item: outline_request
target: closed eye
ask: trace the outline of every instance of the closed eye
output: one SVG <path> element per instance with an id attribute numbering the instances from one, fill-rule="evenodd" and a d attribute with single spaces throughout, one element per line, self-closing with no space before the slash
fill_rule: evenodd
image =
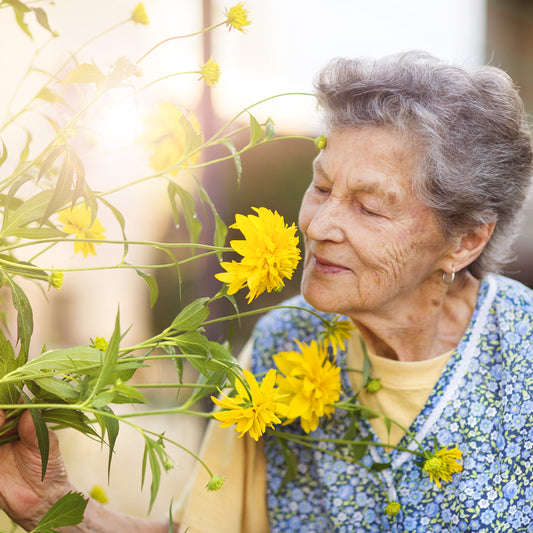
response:
<path id="1" fill-rule="evenodd" d="M 319 194 L 329 194 L 330 192 L 330 190 L 328 188 L 316 185 L 313 185 L 313 190 Z"/>
<path id="2" fill-rule="evenodd" d="M 359 209 L 364 215 L 376 217 L 382 216 L 381 214 L 373 210 L 368 208 L 365 206 L 361 204 L 358 204 L 357 209 Z"/>

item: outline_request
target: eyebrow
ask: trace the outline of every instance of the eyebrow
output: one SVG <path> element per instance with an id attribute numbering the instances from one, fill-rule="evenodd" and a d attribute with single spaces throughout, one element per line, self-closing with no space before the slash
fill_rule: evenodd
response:
<path id="1" fill-rule="evenodd" d="M 388 200 L 390 199 L 395 199 L 396 195 L 393 191 L 384 191 L 377 182 L 371 183 L 358 186 L 358 190 L 364 192 L 372 194 L 377 194 L 382 197 Z M 331 182 L 331 178 L 325 170 L 321 164 L 320 160 L 316 159 L 313 162 L 313 170 L 326 178 Z"/>

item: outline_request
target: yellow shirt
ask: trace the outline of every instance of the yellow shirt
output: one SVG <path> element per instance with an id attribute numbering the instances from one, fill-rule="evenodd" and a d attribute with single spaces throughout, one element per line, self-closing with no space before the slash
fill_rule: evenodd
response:
<path id="1" fill-rule="evenodd" d="M 404 362 L 385 358 L 368 352 L 371 368 L 370 377 L 381 379 L 381 387 L 377 392 L 369 393 L 363 388 L 358 397 L 359 403 L 388 417 L 408 429 L 424 405 L 454 350 L 450 351 L 428 360 L 412 362 Z M 383 418 L 371 418 L 370 423 L 381 443 L 397 445 L 405 433 L 399 426 L 392 424 L 389 435 Z M 364 360 L 359 334 L 357 330 L 352 334 L 347 351 L 347 367 L 353 369 L 362 369 Z M 359 390 L 363 376 L 358 372 L 349 372 L 349 378 L 355 392 Z"/>
<path id="2" fill-rule="evenodd" d="M 200 455 L 215 475 L 221 475 L 225 480 L 224 486 L 216 492 L 207 492 L 206 486 L 210 479 L 204 468 L 198 465 L 176 519 L 181 525 L 181 532 L 196 533 L 269 533 L 266 503 L 266 462 L 262 442 L 256 442 L 247 435 L 241 438 L 229 428 L 221 429 L 218 421 L 212 420 L 208 426 L 201 450 Z M 377 410 L 408 428 L 423 406 L 454 350 L 432 359 L 419 362 L 402 362 L 383 358 L 374 354 L 368 354 L 371 365 L 371 378 L 381 378 L 381 389 L 375 393 L 368 393 L 363 389 L 358 398 L 362 405 Z M 370 422 L 380 441 L 384 443 L 397 444 L 405 432 L 393 424 L 389 435 L 382 419 L 376 418 Z M 362 369 L 364 359 L 358 333 L 356 330 L 347 344 L 347 367 Z M 239 360 L 244 368 L 250 368 L 251 346 L 248 342 Z M 349 375 L 354 391 L 359 389 L 363 375 L 350 371 Z"/>

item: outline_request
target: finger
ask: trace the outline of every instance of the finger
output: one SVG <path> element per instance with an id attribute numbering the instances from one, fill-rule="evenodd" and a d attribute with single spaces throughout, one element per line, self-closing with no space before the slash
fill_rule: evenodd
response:
<path id="1" fill-rule="evenodd" d="M 4 424 L 6 419 L 5 411 L 4 410 L 0 410 L 0 426 L 1 428 Z"/>
<path id="2" fill-rule="evenodd" d="M 18 426 L 18 432 L 21 440 L 26 446 L 38 449 L 39 445 L 35 426 L 28 408 L 21 416 Z M 58 446 L 58 442 L 57 437 L 54 432 L 49 431 L 50 451 L 52 454 Z"/>
<path id="3" fill-rule="evenodd" d="M 32 417 L 30 412 L 27 410 L 21 415 L 18 426 L 18 431 L 21 441 L 25 444 L 30 447 L 34 447 L 38 448 L 38 441 L 36 432 Z"/>

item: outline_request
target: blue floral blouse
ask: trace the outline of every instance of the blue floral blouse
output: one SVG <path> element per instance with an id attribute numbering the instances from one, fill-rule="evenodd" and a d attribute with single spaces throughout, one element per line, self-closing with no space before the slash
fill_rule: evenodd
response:
<path id="1" fill-rule="evenodd" d="M 472 321 L 422 410 L 410 428 L 424 447 L 432 451 L 436 437 L 439 447 L 457 446 L 463 453 L 463 470 L 453 475 L 452 481 L 438 488 L 415 462 L 419 458 L 407 451 L 393 450 L 389 453 L 376 446 L 371 446 L 361 461 L 367 465 L 390 462 L 390 467 L 376 474 L 349 461 L 350 449 L 321 442 L 316 450 L 288 442 L 289 448 L 297 458 L 297 477 L 282 484 L 287 468 L 283 448 L 272 435 L 264 435 L 267 460 L 267 502 L 272 533 L 304 532 L 309 533 L 417 532 L 424 533 L 473 531 L 488 532 L 533 532 L 533 292 L 517 282 L 501 276 L 489 275 L 482 283 Z M 272 355 L 278 352 L 298 349 L 294 339 L 309 343 L 321 328 L 321 322 L 309 313 L 295 309 L 278 309 L 264 316 L 256 326 L 252 367 L 256 374 L 273 367 Z M 312 435 L 320 438 L 343 439 L 352 420 L 348 411 L 337 409 L 330 419 L 324 419 Z M 360 418 L 354 439 L 377 438 L 367 419 Z M 384 511 L 387 501 L 384 489 L 390 501 L 401 502 L 401 513 L 392 520 Z M 346 398 L 353 394 L 346 372 L 341 372 Z M 287 301 L 285 305 L 309 307 L 300 296 Z M 297 434 L 302 432 L 298 423 L 282 428 Z M 345 368 L 346 352 L 338 352 L 337 363 Z M 414 450 L 414 444 L 405 436 L 399 445 Z M 335 457 L 323 449 L 335 450 L 339 456 Z"/>

